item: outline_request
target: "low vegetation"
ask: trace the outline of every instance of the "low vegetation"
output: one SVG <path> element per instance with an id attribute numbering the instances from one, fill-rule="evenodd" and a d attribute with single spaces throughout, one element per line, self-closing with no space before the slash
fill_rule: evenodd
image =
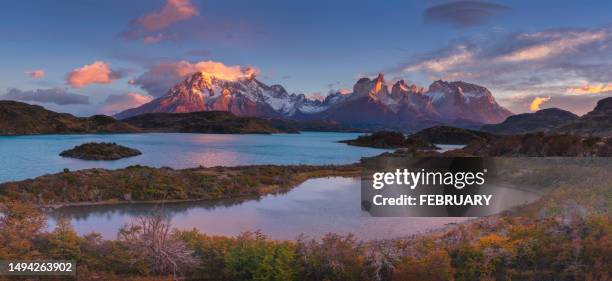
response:
<path id="1" fill-rule="evenodd" d="M 114 160 L 141 155 L 141 151 L 113 143 L 97 143 L 93 142 L 91 143 L 86 143 L 64 151 L 60 153 L 60 156 L 80 159 L 87 160 Z"/>
<path id="2" fill-rule="evenodd" d="M 509 213 L 475 220 L 470 223 L 437 232 L 381 241 L 358 241 L 351 235 L 328 234 L 319 239 L 300 237 L 293 241 L 281 241 L 270 239 L 260 232 L 246 232 L 236 237 L 211 236 L 195 230 L 173 230 L 170 221 L 160 213 L 138 219 L 120 230 L 116 240 L 105 240 L 95 233 L 80 236 L 72 228 L 68 220 L 60 219 L 54 230 L 44 231 L 46 217 L 32 206 L 18 202 L 6 202 L 2 211 L 5 215 L 0 218 L 0 259 L 70 259 L 78 261 L 78 280 L 172 280 L 175 276 L 184 280 L 453 280 L 609 280 L 611 275 L 612 231 L 609 167 L 602 165 L 559 164 L 551 166 L 528 160 L 531 166 L 518 165 L 511 178 L 516 181 L 551 188 L 550 193 L 538 201 Z"/>
<path id="3" fill-rule="evenodd" d="M 118 170 L 92 169 L 76 171 L 69 171 L 22 181 L 0 184 L 0 202 L 18 201 L 39 205 L 58 205 L 76 203 L 153 201 L 176 201 L 217 199 L 260 195 L 285 191 L 310 178 L 332 176 L 359 176 L 360 170 L 357 165 L 335 166 L 308 166 L 304 165 L 288 166 L 262 165 L 256 166 L 197 168 L 178 170 L 167 168 L 155 168 L 140 166 L 132 166 Z"/>

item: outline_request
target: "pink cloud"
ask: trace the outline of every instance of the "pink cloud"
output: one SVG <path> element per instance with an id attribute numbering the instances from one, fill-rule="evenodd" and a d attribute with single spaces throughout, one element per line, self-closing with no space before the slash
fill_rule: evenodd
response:
<path id="1" fill-rule="evenodd" d="M 103 113 L 112 115 L 127 109 L 137 107 L 143 104 L 150 102 L 153 98 L 150 96 L 134 92 L 130 92 L 123 95 L 112 95 L 107 98 L 101 110 Z"/>
<path id="2" fill-rule="evenodd" d="M 141 17 L 136 21 L 148 30 L 159 30 L 169 26 L 175 22 L 188 19 L 193 17 L 199 15 L 199 11 L 194 7 L 190 0 L 167 0 L 165 6 L 161 10 L 155 11 L 147 15 Z"/>
<path id="3" fill-rule="evenodd" d="M 158 34 L 154 36 L 152 35 L 146 36 L 143 38 L 143 42 L 146 44 L 153 44 L 158 43 L 163 40 L 164 36 L 162 33 L 158 33 Z"/>
<path id="4" fill-rule="evenodd" d="M 325 100 L 325 96 L 324 96 L 319 92 L 316 92 L 312 93 L 306 96 L 310 99 L 322 101 Z"/>
<path id="5" fill-rule="evenodd" d="M 46 73 L 45 72 L 43 69 L 37 69 L 35 70 L 27 71 L 24 73 L 34 79 L 40 79 L 44 77 Z"/>
<path id="6" fill-rule="evenodd" d="M 193 74 L 199 72 L 207 76 L 213 76 L 218 79 L 231 80 L 231 81 L 243 78 L 247 78 L 256 75 L 260 73 L 259 69 L 252 67 L 246 67 L 238 65 L 228 66 L 222 63 L 209 60 L 192 63 L 188 61 L 183 60 L 177 61 L 162 62 L 152 66 L 152 68 L 134 80 L 132 84 L 138 84 L 150 94 L 154 96 L 160 96 L 167 92 L 170 88 L 188 76 Z"/>
<path id="7" fill-rule="evenodd" d="M 337 90 L 337 92 L 343 95 L 347 95 L 353 92 L 352 91 L 351 89 L 342 88 L 342 89 Z"/>
<path id="8" fill-rule="evenodd" d="M 94 61 L 93 63 L 84 66 L 80 68 L 75 69 L 67 74 L 66 77 L 67 83 L 71 85 L 72 87 L 77 88 L 83 87 L 90 84 L 108 84 L 115 80 L 120 78 L 122 76 L 120 74 L 111 70 L 110 66 L 106 63 L 102 61 Z"/>

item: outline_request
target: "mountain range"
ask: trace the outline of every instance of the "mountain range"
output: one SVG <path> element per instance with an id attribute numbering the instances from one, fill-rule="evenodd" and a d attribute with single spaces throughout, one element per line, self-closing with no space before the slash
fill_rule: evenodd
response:
<path id="1" fill-rule="evenodd" d="M 326 120 L 357 128 L 388 128 L 411 131 L 442 124 L 462 126 L 473 124 L 478 125 L 501 122 L 513 114 L 498 104 L 489 90 L 481 86 L 459 81 L 455 82 L 435 81 L 426 89 L 413 84 L 409 85 L 401 80 L 389 86 L 381 73 L 375 79 L 365 78 L 359 79 L 350 93 L 338 91 L 329 95 L 323 100 L 309 99 L 303 94 L 290 94 L 280 85 L 266 85 L 252 76 L 234 80 L 220 79 L 211 74 L 198 72 L 188 77 L 171 88 L 165 95 L 139 107 L 122 111 L 114 117 L 121 119 L 147 113 L 180 113 L 202 111 L 228 111 L 240 116 L 248 116 L 278 118 L 297 120 Z"/>

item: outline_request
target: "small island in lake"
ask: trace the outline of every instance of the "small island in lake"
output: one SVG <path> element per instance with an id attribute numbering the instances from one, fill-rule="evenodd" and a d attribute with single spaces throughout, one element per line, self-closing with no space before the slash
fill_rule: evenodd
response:
<path id="1" fill-rule="evenodd" d="M 86 143 L 64 151 L 60 153 L 60 156 L 80 159 L 87 160 L 116 160 L 129 157 L 137 156 L 143 154 L 138 150 L 134 149 L 113 143 L 98 143 L 92 142 L 90 143 Z"/>
<path id="2" fill-rule="evenodd" d="M 438 149 L 435 145 L 418 137 L 406 138 L 403 133 L 387 131 L 379 131 L 368 135 L 359 136 L 357 139 L 340 141 L 340 142 L 355 146 L 371 147 L 378 148 L 408 148 L 418 150 L 433 150 Z"/>

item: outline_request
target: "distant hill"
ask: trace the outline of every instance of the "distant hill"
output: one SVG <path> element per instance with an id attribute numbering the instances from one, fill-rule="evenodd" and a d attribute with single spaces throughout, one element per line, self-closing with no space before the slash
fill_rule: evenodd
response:
<path id="1" fill-rule="evenodd" d="M 140 129 L 105 115 L 97 115 L 90 117 L 76 117 L 70 114 L 64 113 L 57 113 L 46 109 L 40 106 L 13 101 L 0 101 L 0 135 L 22 135 L 45 134 L 72 134 L 95 133 L 127 133 L 140 132 Z"/>
<path id="2" fill-rule="evenodd" d="M 199 111 L 201 112 L 179 113 L 149 113 L 135 116 L 122 120 L 133 126 L 141 128 L 147 131 L 169 132 L 190 133 L 211 133 L 234 134 L 259 134 L 282 133 L 295 133 L 298 131 L 291 127 L 283 128 L 275 127 L 270 120 L 253 117 L 239 117 L 227 111 Z"/>
<path id="3" fill-rule="evenodd" d="M 520 135 L 507 135 L 488 141 L 476 141 L 461 149 L 445 152 L 444 156 L 459 156 L 506 157 L 591 157 L 595 156 L 600 157 L 608 157 L 612 156 L 612 138 L 591 137 L 571 134 L 560 134 L 539 132 Z"/>
<path id="4" fill-rule="evenodd" d="M 497 124 L 488 124 L 481 127 L 482 131 L 498 134 L 503 134 L 507 135 L 516 134 L 522 134 L 543 131 L 551 131 L 562 125 L 567 124 L 578 119 L 579 117 L 571 112 L 555 108 L 549 108 L 540 110 L 534 113 L 526 113 L 514 115 L 507 118 L 504 122 Z"/>
<path id="5" fill-rule="evenodd" d="M 598 102 L 594 110 L 573 121 L 559 127 L 554 131 L 559 132 L 587 135 L 598 136 L 612 136 L 612 96 L 598 101 Z"/>

